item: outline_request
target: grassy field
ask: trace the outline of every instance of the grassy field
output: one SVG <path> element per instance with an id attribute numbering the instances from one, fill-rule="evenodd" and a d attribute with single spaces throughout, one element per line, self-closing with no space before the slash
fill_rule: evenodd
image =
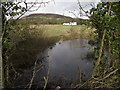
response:
<path id="1" fill-rule="evenodd" d="M 62 37 L 60 36 L 66 37 L 70 39 L 71 39 L 72 36 L 72 39 L 77 38 L 82 38 L 80 37 L 84 38 L 88 38 L 87 37 L 90 39 L 93 39 L 94 38 L 94 34 L 92 33 L 96 30 L 94 29 L 93 29 L 84 25 L 69 26 L 61 25 L 38 25 L 36 26 L 34 25 L 29 26 L 33 28 L 34 27 L 35 27 L 39 30 L 44 30 L 43 36 L 46 37 L 57 37 L 55 36 L 60 37 L 58 36 Z"/>

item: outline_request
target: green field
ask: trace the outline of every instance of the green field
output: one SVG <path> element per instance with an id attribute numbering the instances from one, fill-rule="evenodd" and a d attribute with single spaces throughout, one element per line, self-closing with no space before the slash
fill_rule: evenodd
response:
<path id="1" fill-rule="evenodd" d="M 61 25 L 38 25 L 34 26 L 36 25 L 32 25 L 29 27 L 36 27 L 38 31 L 44 30 L 42 31 L 44 31 L 43 36 L 46 37 L 56 37 L 57 35 L 57 37 L 61 36 L 66 37 L 71 37 L 72 35 L 73 39 L 75 37 L 76 39 L 76 36 L 82 36 L 82 37 L 86 36 L 84 37 L 88 36 L 92 38 L 94 37 L 93 32 L 96 30 L 94 29 L 93 29 L 84 25 L 69 26 Z"/>

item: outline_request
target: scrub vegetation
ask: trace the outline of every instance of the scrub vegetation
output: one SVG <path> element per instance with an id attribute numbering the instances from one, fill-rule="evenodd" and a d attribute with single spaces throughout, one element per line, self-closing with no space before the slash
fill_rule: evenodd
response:
<path id="1" fill-rule="evenodd" d="M 32 83 L 33 83 L 36 72 L 37 67 L 36 67 L 38 63 L 42 63 L 43 60 L 44 62 L 45 57 L 40 57 L 39 60 L 36 60 L 38 54 L 44 51 L 49 48 L 51 49 L 55 44 L 57 42 L 61 42 L 65 40 L 69 40 L 79 38 L 84 38 L 88 39 L 96 45 L 94 49 L 94 65 L 93 69 L 92 76 L 89 80 L 85 81 L 80 80 L 81 82 L 76 85 L 75 85 L 70 88 L 79 89 L 83 88 L 92 89 L 102 88 L 115 89 L 120 88 L 120 12 L 120 3 L 118 2 L 103 2 L 99 3 L 96 7 L 94 7 L 89 11 L 85 11 L 82 7 L 78 0 L 79 9 L 83 11 L 85 15 L 89 17 L 89 20 L 82 20 L 82 23 L 79 23 L 79 25 L 73 26 L 65 26 L 60 24 L 63 22 L 62 20 L 70 21 L 75 19 L 65 17 L 63 17 L 67 19 L 61 19 L 62 15 L 59 17 L 60 19 L 56 18 L 56 17 L 51 19 L 47 18 L 48 22 L 47 23 L 43 21 L 40 22 L 38 18 L 42 19 L 44 20 L 42 14 L 42 18 L 38 17 L 39 15 L 36 18 L 36 15 L 28 18 L 28 17 L 13 19 L 12 18 L 18 15 L 22 16 L 26 12 L 30 9 L 26 7 L 22 7 L 19 3 L 9 2 L 3 2 L 2 5 L 2 11 L 3 25 L 2 30 L 3 28 L 2 35 L 2 43 L 3 47 L 2 47 L 3 69 L 3 84 L 4 88 L 15 88 L 16 83 L 19 79 L 25 69 L 32 68 L 32 77 L 27 85 L 20 87 L 31 89 L 32 87 Z M 47 89 L 48 79 L 48 74 L 44 79 L 45 83 L 42 87 L 43 89 Z M 6 15 L 7 16 L 12 17 L 8 20 L 6 19 Z M 60 20 L 62 21 L 59 23 L 55 21 Z M 57 89 L 62 87 L 57 86 Z M 82 74 L 80 73 L 81 78 L 82 78 Z M 25 5 L 27 4 L 24 1 Z M 54 17 L 54 15 L 51 16 Z M 41 23 L 44 22 L 43 24 Z"/>

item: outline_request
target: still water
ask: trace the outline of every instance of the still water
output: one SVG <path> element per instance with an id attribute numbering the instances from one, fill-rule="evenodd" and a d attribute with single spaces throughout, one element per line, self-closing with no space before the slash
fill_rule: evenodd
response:
<path id="1" fill-rule="evenodd" d="M 56 43 L 55 47 L 52 48 L 54 49 L 48 50 L 48 54 L 50 57 L 48 59 L 49 71 L 49 75 L 52 81 L 55 78 L 60 78 L 62 77 L 74 80 L 79 78 L 80 72 L 85 76 L 83 77 L 87 79 L 91 77 L 91 75 L 93 64 L 93 58 L 89 55 L 92 55 L 93 49 L 93 47 L 88 44 L 88 40 L 84 39 L 74 39 L 76 40 L 71 40 L 62 42 L 61 44 L 57 43 Z"/>
<path id="2" fill-rule="evenodd" d="M 71 84 L 72 83 L 79 83 L 80 78 L 80 74 L 84 80 L 86 80 L 90 78 L 91 76 L 93 64 L 93 57 L 91 57 L 91 56 L 93 52 L 94 47 L 88 44 L 88 41 L 90 40 L 84 39 L 77 39 L 73 40 L 64 41 L 61 43 L 57 43 L 51 48 L 47 49 L 44 53 L 44 54 L 46 57 L 42 64 L 44 67 L 43 66 L 41 70 L 41 62 L 40 64 L 38 63 L 36 68 L 39 69 L 36 71 L 38 71 L 35 75 L 34 80 L 32 84 L 36 86 L 34 87 L 39 87 L 43 86 L 45 82 L 44 78 L 48 76 L 48 86 L 53 87 L 51 86 L 56 87 L 58 85 L 64 87 L 68 86 L 68 88 Z M 31 79 L 33 74 L 32 71 L 34 69 L 24 70 L 24 74 L 21 81 L 20 81 L 20 78 L 19 81 L 18 85 L 19 84 L 21 83 L 28 84 L 24 82 L 30 82 L 30 78 Z M 41 60 L 41 54 L 39 54 L 38 57 L 39 59 L 39 56 Z"/>

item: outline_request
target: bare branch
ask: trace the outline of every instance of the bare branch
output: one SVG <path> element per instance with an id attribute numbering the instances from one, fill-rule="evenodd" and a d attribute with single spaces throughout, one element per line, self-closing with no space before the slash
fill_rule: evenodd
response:
<path id="1" fill-rule="evenodd" d="M 44 89 L 42 90 L 45 90 L 47 86 L 49 77 L 49 70 L 48 68 L 48 72 L 46 77 L 44 77 L 45 82 Z"/>
<path id="2" fill-rule="evenodd" d="M 67 10 L 68 12 L 72 14 L 77 18 L 79 17 L 74 13 L 74 11 Z"/>
<path id="3" fill-rule="evenodd" d="M 36 11 L 40 8 L 43 3 L 44 7 L 46 3 L 47 4 L 51 2 L 52 1 L 54 0 L 49 1 L 45 2 L 37 2 L 37 0 L 34 2 L 25 2 L 27 3 L 24 2 L 27 8 L 26 7 L 26 11 L 21 14 L 16 20 L 20 19 L 27 11 L 31 12 Z M 30 10 L 30 9 L 34 7 L 36 7 L 34 6 L 38 4 L 41 4 L 36 8 L 38 9 Z M 28 9 L 28 4 L 33 4 L 29 7 Z"/>
<path id="4" fill-rule="evenodd" d="M 87 12 L 88 11 L 85 11 L 81 5 L 79 0 L 78 0 L 78 4 L 80 12 L 82 10 L 85 14 L 86 16 L 90 18 L 90 17 Z"/>

